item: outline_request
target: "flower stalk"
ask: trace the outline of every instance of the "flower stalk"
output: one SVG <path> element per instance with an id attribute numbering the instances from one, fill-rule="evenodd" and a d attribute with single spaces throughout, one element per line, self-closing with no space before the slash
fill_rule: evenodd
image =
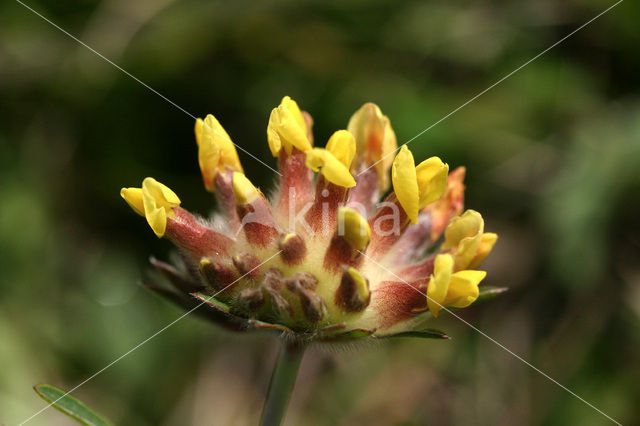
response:
<path id="1" fill-rule="evenodd" d="M 298 341 L 283 341 L 283 343 L 271 377 L 268 389 L 260 423 L 263 426 L 277 426 L 281 424 L 283 419 L 291 396 L 293 392 L 295 382 L 304 353 L 306 348 L 305 344 Z"/>

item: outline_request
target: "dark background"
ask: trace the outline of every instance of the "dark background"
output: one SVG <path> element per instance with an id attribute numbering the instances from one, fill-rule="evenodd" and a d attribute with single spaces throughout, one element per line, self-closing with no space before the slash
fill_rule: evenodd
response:
<path id="1" fill-rule="evenodd" d="M 436 154 L 453 166 L 467 165 L 467 207 L 482 211 L 488 229 L 501 237 L 487 264 L 487 284 L 511 287 L 507 295 L 461 312 L 464 318 L 617 420 L 626 424 L 639 420 L 640 298 L 640 107 L 639 3 L 627 0 L 409 144 L 418 160 Z M 13 0 L 0 4 L 0 423 L 17 424 L 43 406 L 30 387 L 44 381 L 68 390 L 179 316 L 181 312 L 139 287 L 150 253 L 166 259 L 172 246 L 156 237 L 119 197 L 119 187 L 138 185 L 145 176 L 153 176 L 176 191 L 186 208 L 206 215 L 214 201 L 202 188 L 193 133 L 193 119 Z M 364 101 L 375 101 L 389 117 L 402 144 L 614 3 L 599 1 L 311 1 L 38 1 L 27 0 L 30 6 L 195 116 L 214 113 L 236 143 L 275 167 L 264 137 L 270 110 L 289 94 L 314 116 L 316 143 L 322 146 Z M 406 340 L 343 348 L 317 347 L 306 355 L 287 424 L 502 424 L 589 425 L 608 424 L 607 419 L 453 317 L 443 315 L 431 324 L 452 334 L 452 341 Z M 256 424 L 277 347 L 275 339 L 261 335 L 231 335 L 194 318 L 185 318 L 73 393 L 121 425 Z M 273 184 L 273 173 L 241 152 L 246 174 L 267 191 Z M 30 424 L 68 424 L 69 420 L 50 408 Z"/>

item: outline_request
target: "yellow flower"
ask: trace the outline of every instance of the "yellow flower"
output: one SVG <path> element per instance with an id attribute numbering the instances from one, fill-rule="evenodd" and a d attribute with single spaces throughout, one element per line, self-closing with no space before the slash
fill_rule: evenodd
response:
<path id="1" fill-rule="evenodd" d="M 306 166 L 315 172 L 319 172 L 330 182 L 343 187 L 348 188 L 355 186 L 356 183 L 349 169 L 352 160 L 355 153 L 355 142 L 352 135 L 345 130 L 341 130 L 334 133 L 328 142 L 325 149 L 319 148 L 314 148 L 306 153 Z"/>
<path id="2" fill-rule="evenodd" d="M 392 169 L 392 179 L 395 195 L 412 223 L 417 223 L 419 210 L 428 204 L 437 200 L 445 190 L 447 183 L 448 165 L 444 163 L 437 157 L 432 157 L 422 162 L 416 168 L 413 156 L 406 146 L 403 146 L 393 162 Z"/>
<path id="3" fill-rule="evenodd" d="M 365 218 L 360 215 L 356 210 L 346 207 L 341 207 L 338 211 L 339 234 L 342 230 L 344 238 L 354 250 L 361 251 L 367 247 L 371 236 L 371 230 L 369 225 Z"/>
<path id="4" fill-rule="evenodd" d="M 297 103 L 288 96 L 285 96 L 278 107 L 273 109 L 270 116 L 267 130 L 267 134 L 269 147 L 273 156 L 277 157 L 284 146 L 286 154 L 290 154 L 294 147 L 305 153 L 312 148 L 307 136 L 307 126 Z"/>
<path id="5" fill-rule="evenodd" d="M 214 116 L 209 113 L 204 120 L 197 118 L 195 126 L 195 135 L 198 146 L 198 159 L 205 187 L 208 191 L 213 192 L 215 188 L 213 182 L 216 175 L 219 171 L 224 171 L 226 165 L 234 170 L 242 173 L 243 170 L 234 145 L 229 136 L 225 130 Z"/>
<path id="6" fill-rule="evenodd" d="M 441 249 L 446 250 L 453 249 L 453 254 L 455 262 L 455 269 L 458 270 L 469 268 L 476 268 L 489 254 L 497 240 L 497 235 L 493 233 L 484 233 L 484 221 L 481 215 L 476 211 L 469 209 L 460 216 L 453 218 L 445 231 L 445 238 Z"/>
<path id="7" fill-rule="evenodd" d="M 136 213 L 146 217 L 147 221 L 154 232 L 159 238 L 163 236 L 166 229 L 167 217 L 174 218 L 173 208 L 180 205 L 180 200 L 176 194 L 166 186 L 150 177 L 143 179 L 142 188 L 122 188 L 120 193 L 122 197 Z"/>
<path id="8" fill-rule="evenodd" d="M 375 168 L 379 179 L 381 192 L 387 191 L 389 184 L 388 171 L 393 161 L 393 153 L 397 147 L 396 135 L 391 126 L 388 117 L 382 114 L 378 106 L 372 103 L 366 103 L 350 118 L 347 129 L 354 136 L 356 144 L 356 156 L 359 160 L 353 165 L 356 167 L 360 166 L 363 161 L 366 168 L 375 163 Z"/>
<path id="9" fill-rule="evenodd" d="M 434 267 L 434 272 L 431 277 L 427 289 L 427 306 L 434 317 L 437 317 L 442 307 L 453 307 L 460 308 L 467 307 L 477 299 L 479 294 L 478 284 L 483 280 L 486 275 L 486 271 L 469 270 L 465 270 L 453 273 L 454 265 L 454 260 L 452 256 L 448 254 L 441 254 L 436 257 Z"/>

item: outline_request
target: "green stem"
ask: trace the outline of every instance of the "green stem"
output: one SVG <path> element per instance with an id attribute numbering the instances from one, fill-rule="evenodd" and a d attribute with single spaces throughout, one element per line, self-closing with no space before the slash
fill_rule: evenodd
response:
<path id="1" fill-rule="evenodd" d="M 299 342 L 284 342 L 279 354 L 270 382 L 260 424 L 263 426 L 277 426 L 281 424 L 294 387 L 300 364 L 306 348 L 305 345 Z"/>

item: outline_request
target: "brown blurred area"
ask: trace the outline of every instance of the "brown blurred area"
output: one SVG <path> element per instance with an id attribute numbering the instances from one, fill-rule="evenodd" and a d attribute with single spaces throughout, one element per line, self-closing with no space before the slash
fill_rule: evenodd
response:
<path id="1" fill-rule="evenodd" d="M 409 144 L 417 159 L 437 154 L 452 166 L 467 166 L 467 206 L 483 213 L 487 229 L 501 236 L 485 266 L 488 284 L 511 287 L 507 295 L 459 312 L 463 318 L 618 421 L 627 425 L 638 421 L 640 369 L 640 161 L 639 4 L 627 0 Z M 139 184 L 145 176 L 153 176 L 179 193 L 184 206 L 206 216 L 215 204 L 201 186 L 193 134 L 194 119 L 12 0 L 0 6 L 0 423 L 17 424 L 44 406 L 30 387 L 44 381 L 68 390 L 182 314 L 137 285 L 148 269 L 147 256 L 169 257 L 170 243 L 158 239 L 119 197 L 119 187 Z M 194 116 L 214 113 L 236 143 L 274 166 L 266 142 L 267 115 L 284 94 L 294 97 L 314 118 L 316 144 L 324 144 L 334 130 L 345 128 L 350 115 L 364 102 L 375 101 L 390 118 L 400 143 L 408 140 L 614 3 L 595 1 L 395 1 L 151 1 L 97 0 L 49 2 L 24 0 L 29 5 Z M 399 340 L 342 347 L 315 347 L 306 354 L 286 425 L 416 425 L 609 424 L 606 418 L 455 318 L 443 315 L 429 325 L 451 334 L 452 341 Z M 257 423 L 278 343 L 267 336 L 229 334 L 195 318 L 185 318 L 73 393 L 119 424 L 154 425 L 216 424 L 249 425 Z M 271 171 L 241 152 L 246 174 L 266 191 L 274 184 Z M 50 408 L 29 424 L 70 424 L 64 416 Z"/>

